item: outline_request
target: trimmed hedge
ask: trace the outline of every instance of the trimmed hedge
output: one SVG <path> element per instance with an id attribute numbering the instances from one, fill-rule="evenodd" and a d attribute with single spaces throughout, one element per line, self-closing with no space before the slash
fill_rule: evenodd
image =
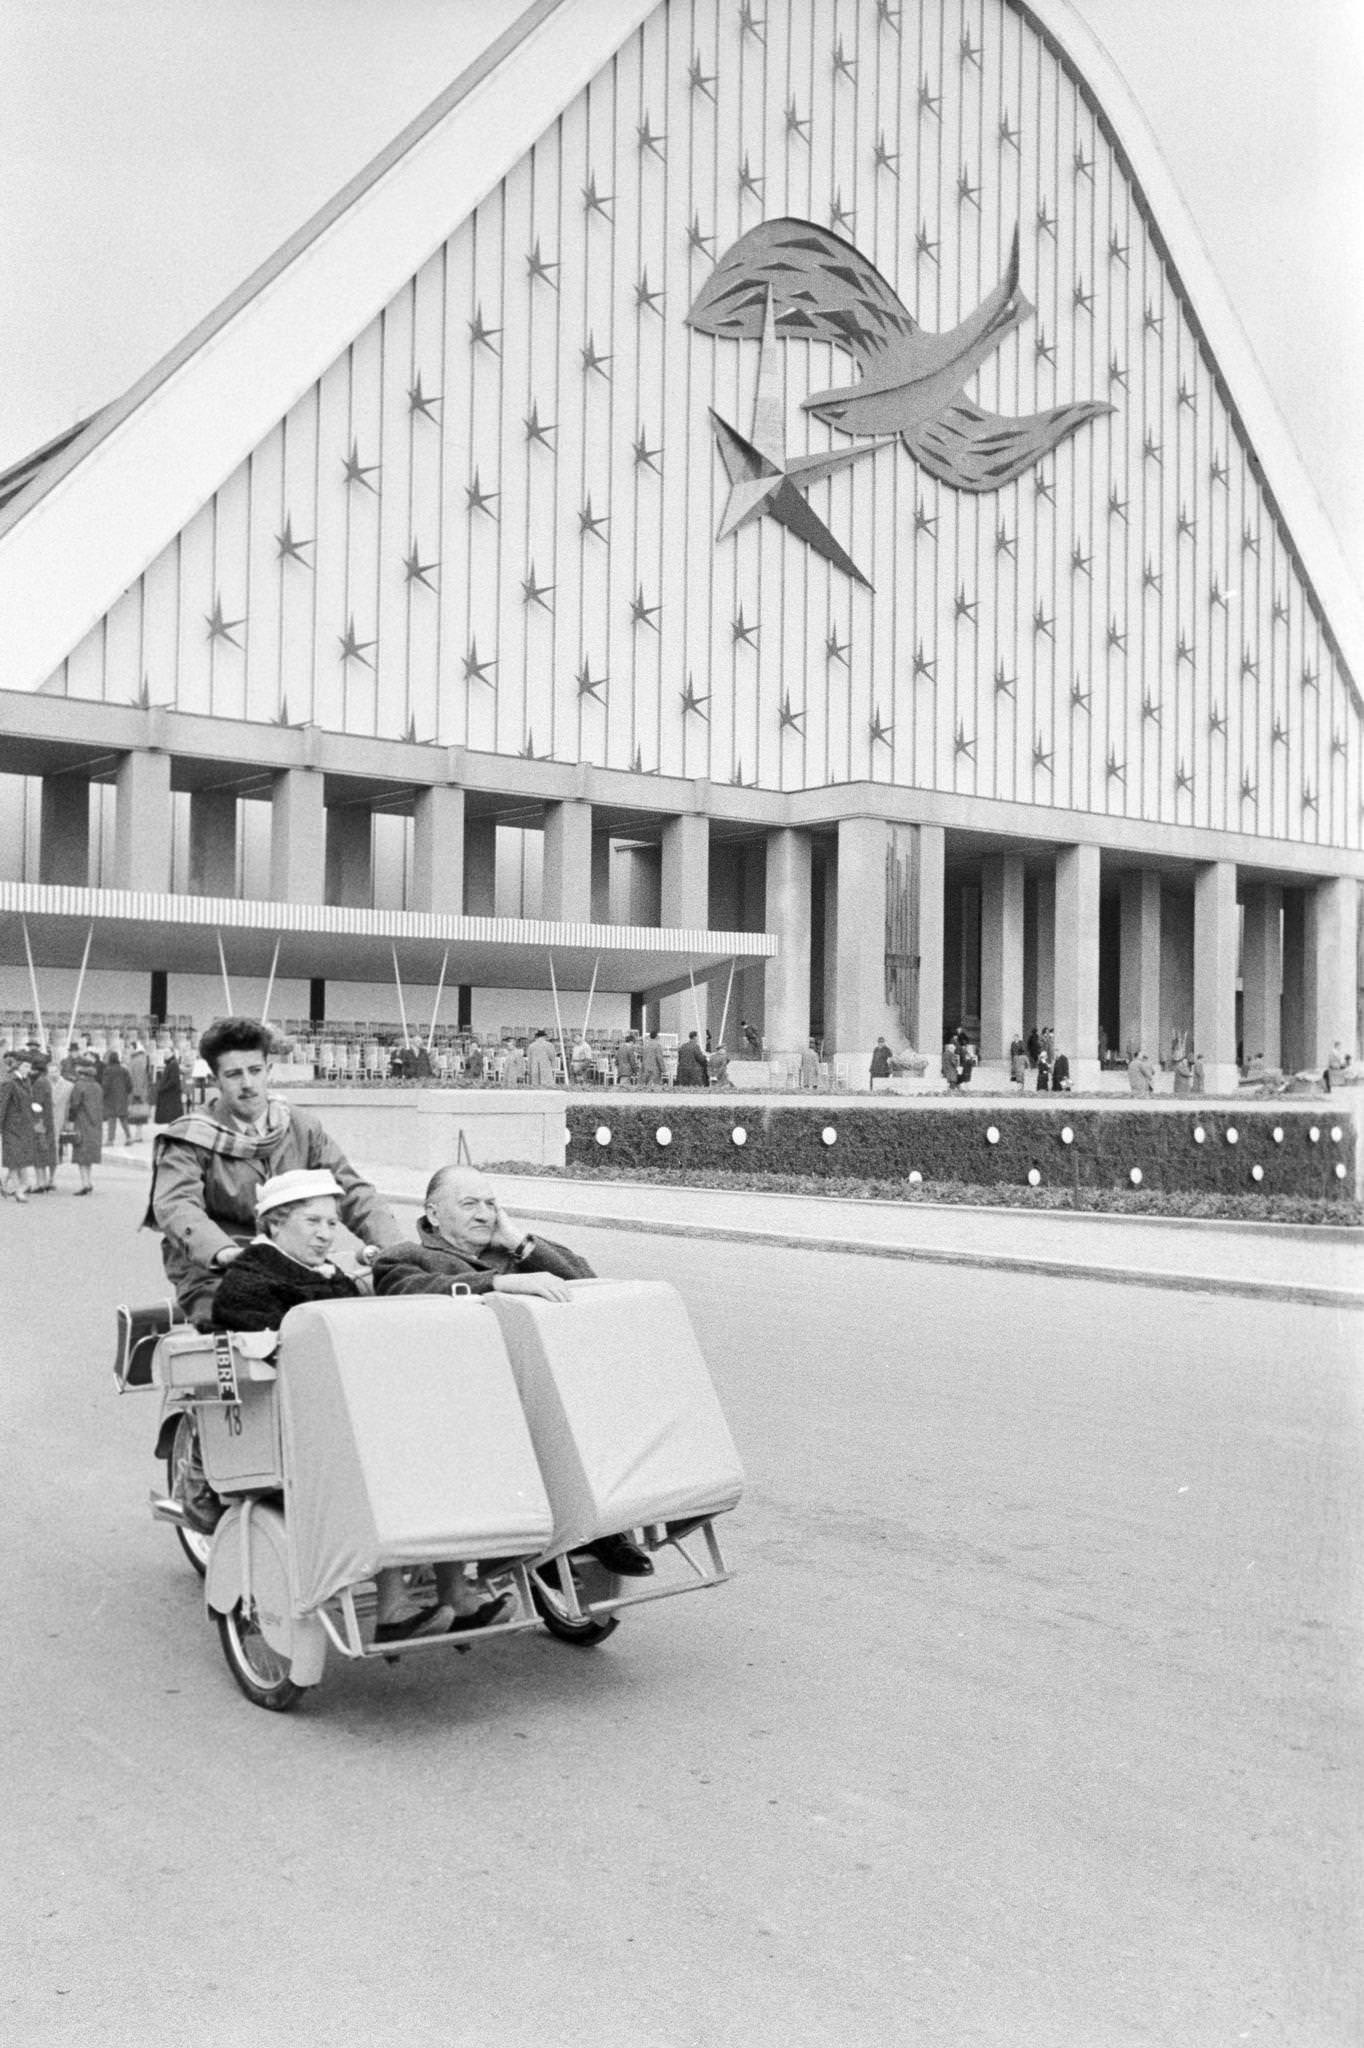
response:
<path id="1" fill-rule="evenodd" d="M 1355 1134 L 1353 1122 L 1321 1104 L 1246 1114 L 1235 1105 L 1193 1107 L 1186 1113 L 1125 1108 L 1100 1111 L 1062 1103 L 1054 1109 L 1024 1111 L 1002 1103 L 980 1107 L 886 1109 L 667 1103 L 639 1105 L 616 1100 L 567 1107 L 568 1163 L 579 1170 L 651 1168 L 661 1177 L 718 1171 L 744 1176 L 772 1174 L 904 1183 L 916 1172 L 926 1183 L 963 1183 L 982 1188 L 1052 1189 L 1081 1198 L 1086 1191 L 1125 1189 L 1229 1197 L 1295 1196 L 1314 1202 L 1351 1200 L 1354 1192 Z M 598 1145 L 597 1129 L 610 1130 L 610 1145 Z M 660 1127 L 672 1133 L 666 1146 L 657 1140 Z"/>

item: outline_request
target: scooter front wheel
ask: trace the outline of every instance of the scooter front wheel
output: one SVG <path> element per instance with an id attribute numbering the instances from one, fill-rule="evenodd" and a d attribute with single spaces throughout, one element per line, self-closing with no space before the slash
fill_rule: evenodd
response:
<path id="1" fill-rule="evenodd" d="M 290 1680 L 290 1662 L 272 1648 L 258 1625 L 253 1606 L 248 1612 L 239 1601 L 230 1612 L 216 1615 L 223 1652 L 236 1683 L 252 1703 L 268 1711 L 285 1712 L 293 1708 L 305 1689 Z"/>
<path id="2" fill-rule="evenodd" d="M 542 1574 L 533 1570 L 530 1575 L 531 1592 L 536 1612 L 548 1631 L 559 1640 L 579 1648 L 594 1648 L 607 1639 L 619 1626 L 619 1617 L 613 1614 L 602 1618 L 576 1617 L 571 1615 L 559 1589 L 557 1571 Z M 615 1581 L 584 1560 L 574 1567 L 579 1583 L 579 1597 L 606 1597 L 614 1588 Z M 587 1580 L 599 1581 L 594 1587 L 588 1586 Z"/>

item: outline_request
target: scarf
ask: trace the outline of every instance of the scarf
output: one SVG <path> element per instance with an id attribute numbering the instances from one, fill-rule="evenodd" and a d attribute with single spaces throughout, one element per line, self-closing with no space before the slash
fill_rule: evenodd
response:
<path id="1" fill-rule="evenodd" d="M 272 1096 L 267 1102 L 264 1129 L 247 1132 L 224 1124 L 202 1111 L 188 1113 L 157 1133 L 153 1145 L 151 1179 L 148 1204 L 142 1227 L 158 1228 L 154 1213 L 157 1172 L 166 1147 L 172 1143 L 187 1143 L 207 1154 L 239 1159 L 266 1158 L 279 1147 L 291 1127 L 289 1104 Z"/>

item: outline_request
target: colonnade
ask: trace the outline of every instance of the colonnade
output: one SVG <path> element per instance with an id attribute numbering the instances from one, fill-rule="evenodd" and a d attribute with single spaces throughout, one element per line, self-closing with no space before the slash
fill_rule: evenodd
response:
<path id="1" fill-rule="evenodd" d="M 1191 1033 L 1212 1090 L 1234 1086 L 1238 1048 L 1274 1067 L 1321 1067 L 1335 1038 L 1355 1051 L 1360 885 L 1346 877 L 1275 878 L 1225 859 L 1148 863 L 1120 847 L 1001 839 L 983 855 L 941 823 L 904 823 L 861 812 L 804 826 L 750 824 L 742 843 L 715 834 L 705 809 L 656 814 L 641 830 L 647 843 L 614 846 L 609 822 L 585 799 L 521 806 L 518 816 L 543 830 L 543 917 L 556 921 L 655 925 L 696 930 L 768 930 L 781 944 L 767 968 L 744 967 L 730 1018 L 748 1014 L 772 1050 L 797 1050 L 816 1028 L 830 1050 L 861 1053 L 883 1036 L 931 1052 L 975 996 L 982 1056 L 1003 1059 L 1014 1034 L 1047 1022 L 1081 1086 L 1097 1071 L 1104 975 L 1109 1043 L 1162 1052 L 1171 1016 Z M 370 904 L 373 890 L 373 795 L 304 767 L 259 772 L 249 792 L 270 802 L 269 897 L 298 904 Z M 497 806 L 468 807 L 462 787 L 439 782 L 399 793 L 414 822 L 406 908 L 455 915 L 494 914 Z M 158 892 L 169 889 L 173 759 L 152 749 L 126 752 L 117 762 L 111 886 Z M 42 778 L 39 880 L 86 883 L 90 858 L 88 777 L 64 770 Z M 189 790 L 189 879 L 192 894 L 235 894 L 240 789 L 217 784 Z M 662 995 L 662 1025 L 687 1030 L 698 1012 L 676 989 Z M 974 903 L 965 926 L 950 898 L 965 872 Z"/>

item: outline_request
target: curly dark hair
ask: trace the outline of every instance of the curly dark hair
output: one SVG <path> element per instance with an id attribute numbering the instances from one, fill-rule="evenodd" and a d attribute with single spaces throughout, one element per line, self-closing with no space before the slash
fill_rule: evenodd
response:
<path id="1" fill-rule="evenodd" d="M 256 1020 L 243 1017 L 232 1017 L 216 1021 L 201 1037 L 198 1049 L 199 1055 L 216 1075 L 219 1058 L 228 1053 L 236 1051 L 260 1051 L 268 1060 L 275 1051 L 274 1037 L 269 1028 Z"/>

